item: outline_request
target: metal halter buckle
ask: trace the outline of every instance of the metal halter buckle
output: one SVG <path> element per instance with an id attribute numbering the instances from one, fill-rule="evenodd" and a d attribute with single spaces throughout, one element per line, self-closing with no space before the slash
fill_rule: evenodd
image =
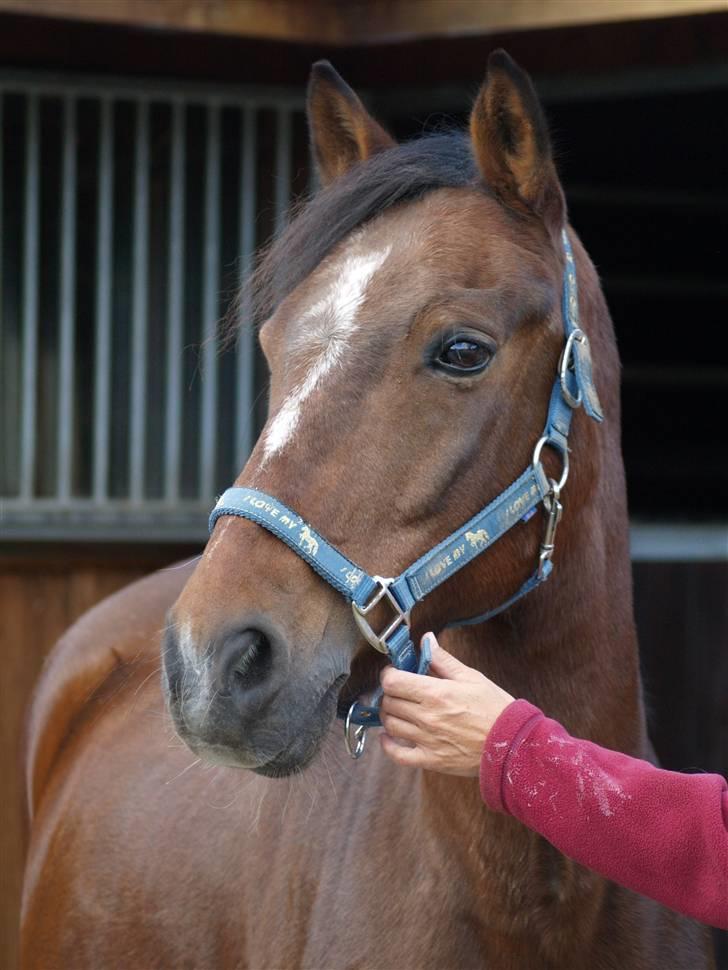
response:
<path id="1" fill-rule="evenodd" d="M 368 603 L 362 607 L 352 601 L 352 609 L 355 620 L 362 634 L 369 644 L 384 655 L 388 654 L 387 639 L 403 624 L 410 627 L 410 610 L 403 611 L 389 587 L 394 582 L 394 578 L 385 578 L 378 576 L 372 577 L 379 586 Z M 390 604 L 396 615 L 394 619 L 381 634 L 377 635 L 366 620 L 366 616 L 385 598 Z"/>
<path id="2" fill-rule="evenodd" d="M 351 721 L 351 715 L 357 703 L 356 701 L 352 703 L 346 716 L 344 734 L 346 748 L 351 757 L 356 760 L 361 757 L 364 752 L 366 741 L 366 725 L 353 725 Z"/>
<path id="3" fill-rule="evenodd" d="M 563 512 L 563 506 L 559 500 L 560 496 L 560 486 L 552 478 L 550 481 L 551 489 L 544 499 L 544 505 L 546 512 L 546 523 L 539 554 L 538 575 L 540 580 L 543 576 L 544 571 L 547 562 L 551 560 L 555 547 L 554 543 L 556 531 Z"/>
<path id="4" fill-rule="evenodd" d="M 574 343 L 578 342 L 588 348 L 588 337 L 582 330 L 577 328 L 570 333 L 568 337 L 561 356 L 558 369 L 562 393 L 569 406 L 574 409 L 580 406 L 583 399 L 583 395 L 580 388 L 576 397 L 574 397 L 569 390 L 567 380 L 567 372 L 574 369 L 573 353 Z"/>

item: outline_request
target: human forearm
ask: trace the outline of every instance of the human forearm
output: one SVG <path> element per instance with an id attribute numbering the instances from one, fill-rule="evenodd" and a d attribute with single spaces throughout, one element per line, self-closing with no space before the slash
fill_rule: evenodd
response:
<path id="1" fill-rule="evenodd" d="M 563 727 L 523 700 L 512 703 L 500 716 L 487 737 L 481 764 L 481 792 L 489 807 L 512 814 L 573 859 L 619 883 L 711 925 L 728 927 L 728 787 L 720 775 L 687 775 L 658 769 L 646 762 L 570 736 Z"/>

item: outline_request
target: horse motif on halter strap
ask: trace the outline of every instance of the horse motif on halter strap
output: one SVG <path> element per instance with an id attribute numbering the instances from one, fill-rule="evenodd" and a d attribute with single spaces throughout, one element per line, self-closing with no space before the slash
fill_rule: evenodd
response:
<path id="1" fill-rule="evenodd" d="M 485 548 L 490 538 L 488 533 L 485 529 L 481 528 L 474 532 L 470 531 L 465 533 L 465 538 L 473 548 L 480 549 Z"/>
<path id="2" fill-rule="evenodd" d="M 364 575 L 363 571 L 355 568 L 348 569 L 344 566 L 340 571 L 343 573 L 346 586 L 354 591 L 359 585 Z"/>
<path id="3" fill-rule="evenodd" d="M 317 541 L 312 534 L 308 526 L 305 524 L 300 533 L 299 540 L 299 544 L 306 552 L 312 556 L 317 556 L 319 546 Z"/>

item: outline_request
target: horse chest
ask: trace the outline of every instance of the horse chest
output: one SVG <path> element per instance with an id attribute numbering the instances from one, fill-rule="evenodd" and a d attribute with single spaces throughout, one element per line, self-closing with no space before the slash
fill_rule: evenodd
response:
<path id="1" fill-rule="evenodd" d="M 511 965 L 506 956 L 513 931 L 530 936 L 527 929 L 530 900 L 524 888 L 528 850 L 514 856 L 484 853 L 480 839 L 438 837 L 421 805 L 416 788 L 405 799 L 394 784 L 389 804 L 380 804 L 376 812 L 363 796 L 323 797 L 305 827 L 293 820 L 273 841 L 269 832 L 264 835 L 266 847 L 275 844 L 274 855 L 268 857 L 265 887 L 246 916 L 245 946 L 250 967 L 276 966 L 357 968 L 372 967 L 421 968 L 492 967 L 504 970 Z M 519 945 L 513 967 L 529 966 L 528 950 L 536 966 L 546 967 L 542 957 L 535 957 L 539 942 L 532 936 L 526 947 Z M 270 914 L 275 913 L 276 932 L 271 934 Z M 533 893 L 543 896 L 544 888 L 532 885 Z M 502 834 L 495 828 L 494 845 Z"/>

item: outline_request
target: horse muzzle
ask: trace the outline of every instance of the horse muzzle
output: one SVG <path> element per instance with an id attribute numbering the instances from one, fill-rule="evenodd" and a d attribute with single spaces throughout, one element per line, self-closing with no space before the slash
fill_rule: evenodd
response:
<path id="1" fill-rule="evenodd" d="M 195 642 L 188 629 L 169 623 L 163 646 L 163 689 L 178 735 L 203 760 L 251 769 L 263 774 L 278 776 L 302 769 L 314 756 L 335 714 L 338 695 L 349 673 L 331 652 L 321 652 L 318 662 L 308 664 L 305 677 L 294 669 L 292 653 L 281 634 L 259 617 L 237 629 L 223 633 L 205 647 Z"/>

